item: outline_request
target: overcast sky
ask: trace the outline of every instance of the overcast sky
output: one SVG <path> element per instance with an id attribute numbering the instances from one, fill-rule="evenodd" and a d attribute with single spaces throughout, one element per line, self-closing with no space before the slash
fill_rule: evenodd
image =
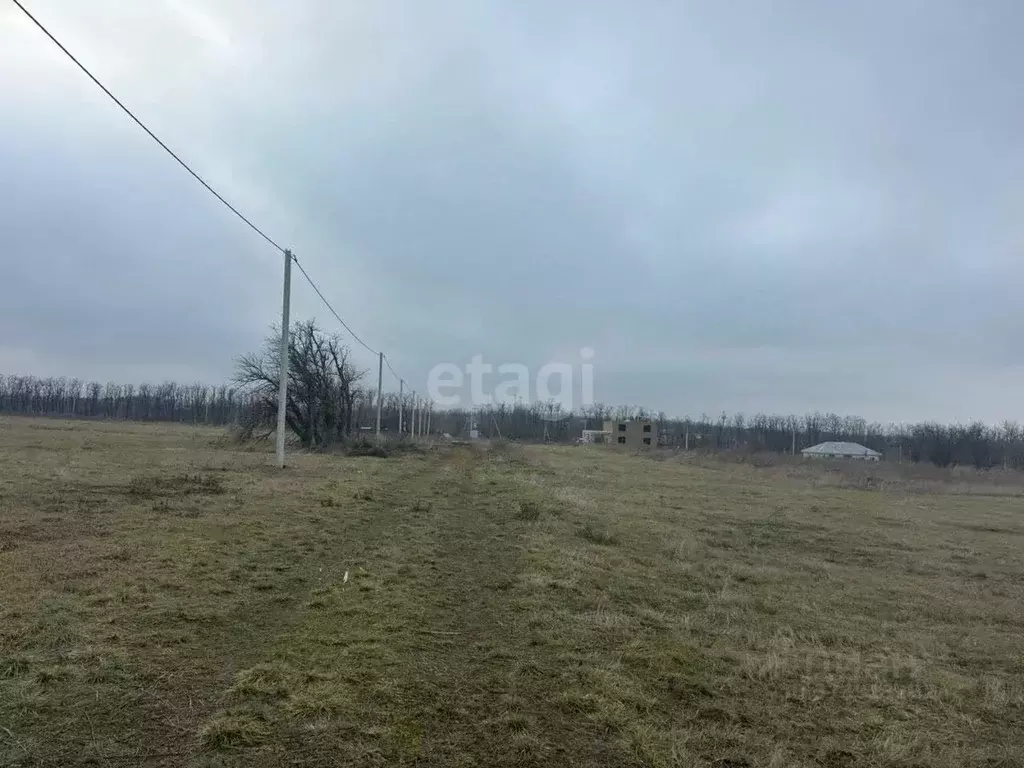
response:
<path id="1" fill-rule="evenodd" d="M 348 322 L 421 392 L 431 365 L 450 362 L 580 363 L 579 349 L 593 347 L 597 400 L 644 405 L 679 415 L 826 410 L 884 420 L 1024 419 L 1024 263 L 1024 6 L 1017 0 L 733 0 L 604 2 L 353 0 L 25 0 L 26 5 L 153 129 L 276 240 L 291 247 Z M 220 381 L 231 375 L 233 358 L 256 347 L 280 311 L 281 257 L 197 185 L 90 83 L 12 4 L 1 2 L 0 18 L 0 372 L 140 380 Z M 292 314 L 341 330 L 296 273 Z"/>

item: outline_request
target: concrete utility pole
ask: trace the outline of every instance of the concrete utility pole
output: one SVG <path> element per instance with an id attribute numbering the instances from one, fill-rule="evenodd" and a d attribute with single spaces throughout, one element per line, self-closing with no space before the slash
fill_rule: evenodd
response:
<path id="1" fill-rule="evenodd" d="M 432 411 L 432 401 L 430 401 L 427 413 L 426 433 L 429 437 L 430 432 L 430 428 Z"/>
<path id="2" fill-rule="evenodd" d="M 416 436 L 417 423 L 418 405 L 418 397 L 414 391 L 413 396 L 413 412 L 412 423 L 411 436 L 415 438 Z"/>
<path id="3" fill-rule="evenodd" d="M 404 396 L 404 380 L 400 380 L 399 414 L 398 417 L 398 430 L 400 438 L 403 434 L 403 418 Z"/>
<path id="4" fill-rule="evenodd" d="M 378 377 L 377 400 L 376 427 L 376 434 L 378 442 L 380 441 L 381 429 L 382 401 L 382 381 L 383 359 L 383 353 L 379 352 L 379 359 Z"/>
<path id="5" fill-rule="evenodd" d="M 285 464 L 285 450 L 287 387 L 289 366 L 289 334 L 290 290 L 292 254 L 287 248 L 284 252 L 284 278 L 279 367 L 279 385 L 276 442 L 276 455 L 278 467 L 283 468 Z"/>
<path id="6" fill-rule="evenodd" d="M 795 456 L 796 442 L 796 429 L 794 428 L 792 432 L 791 455 Z"/>

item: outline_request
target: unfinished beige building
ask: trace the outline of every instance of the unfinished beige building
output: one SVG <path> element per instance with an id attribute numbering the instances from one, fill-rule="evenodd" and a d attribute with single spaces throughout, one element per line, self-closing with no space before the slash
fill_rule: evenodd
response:
<path id="1" fill-rule="evenodd" d="M 604 431 L 608 434 L 606 439 L 609 444 L 634 448 L 642 448 L 646 446 L 656 446 L 658 442 L 658 428 L 656 423 L 649 420 L 635 419 L 628 420 L 612 420 L 604 422 Z"/>

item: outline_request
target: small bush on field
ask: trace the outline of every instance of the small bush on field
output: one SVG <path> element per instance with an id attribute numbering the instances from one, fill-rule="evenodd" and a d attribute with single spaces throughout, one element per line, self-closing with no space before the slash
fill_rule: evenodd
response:
<path id="1" fill-rule="evenodd" d="M 582 538 L 593 543 L 604 546 L 613 546 L 618 544 L 618 539 L 608 531 L 596 527 L 590 523 L 586 523 L 577 533 Z"/>
<path id="2" fill-rule="evenodd" d="M 165 477 L 157 476 L 146 476 L 134 477 L 129 481 L 126 491 L 128 495 L 140 498 L 154 498 L 164 496 L 180 496 L 196 494 L 203 495 L 218 495 L 224 493 L 225 489 L 220 478 L 211 475 L 183 474 Z"/>
<path id="3" fill-rule="evenodd" d="M 404 439 L 400 439 L 388 444 L 388 448 L 391 455 L 412 454 L 424 454 L 426 450 L 423 444 Z"/>
<path id="4" fill-rule="evenodd" d="M 532 500 L 520 500 L 518 504 L 518 509 L 516 513 L 516 519 L 526 521 L 535 521 L 539 519 L 541 515 L 541 505 Z"/>
<path id="5" fill-rule="evenodd" d="M 488 446 L 488 452 L 494 457 L 507 456 L 511 453 L 510 441 L 503 439 L 497 439 L 491 441 Z"/>
<path id="6" fill-rule="evenodd" d="M 346 442 L 340 448 L 345 455 L 352 457 L 371 457 L 384 458 L 395 457 L 408 454 L 425 454 L 429 446 L 400 437 L 384 435 L 381 443 L 374 439 L 359 437 Z"/>
<path id="7" fill-rule="evenodd" d="M 369 457 L 386 458 L 391 455 L 389 450 L 382 446 L 377 445 L 367 440 L 360 439 L 347 445 L 345 451 L 346 455 L 352 457 Z"/>

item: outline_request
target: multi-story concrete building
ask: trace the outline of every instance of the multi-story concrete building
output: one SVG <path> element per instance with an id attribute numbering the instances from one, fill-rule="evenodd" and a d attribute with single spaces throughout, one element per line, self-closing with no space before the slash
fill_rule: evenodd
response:
<path id="1" fill-rule="evenodd" d="M 604 422 L 604 431 L 608 434 L 606 439 L 610 444 L 636 448 L 641 448 L 647 446 L 656 446 L 658 442 L 658 425 L 650 420 L 640 419 L 631 419 L 629 420 L 612 420 Z"/>

